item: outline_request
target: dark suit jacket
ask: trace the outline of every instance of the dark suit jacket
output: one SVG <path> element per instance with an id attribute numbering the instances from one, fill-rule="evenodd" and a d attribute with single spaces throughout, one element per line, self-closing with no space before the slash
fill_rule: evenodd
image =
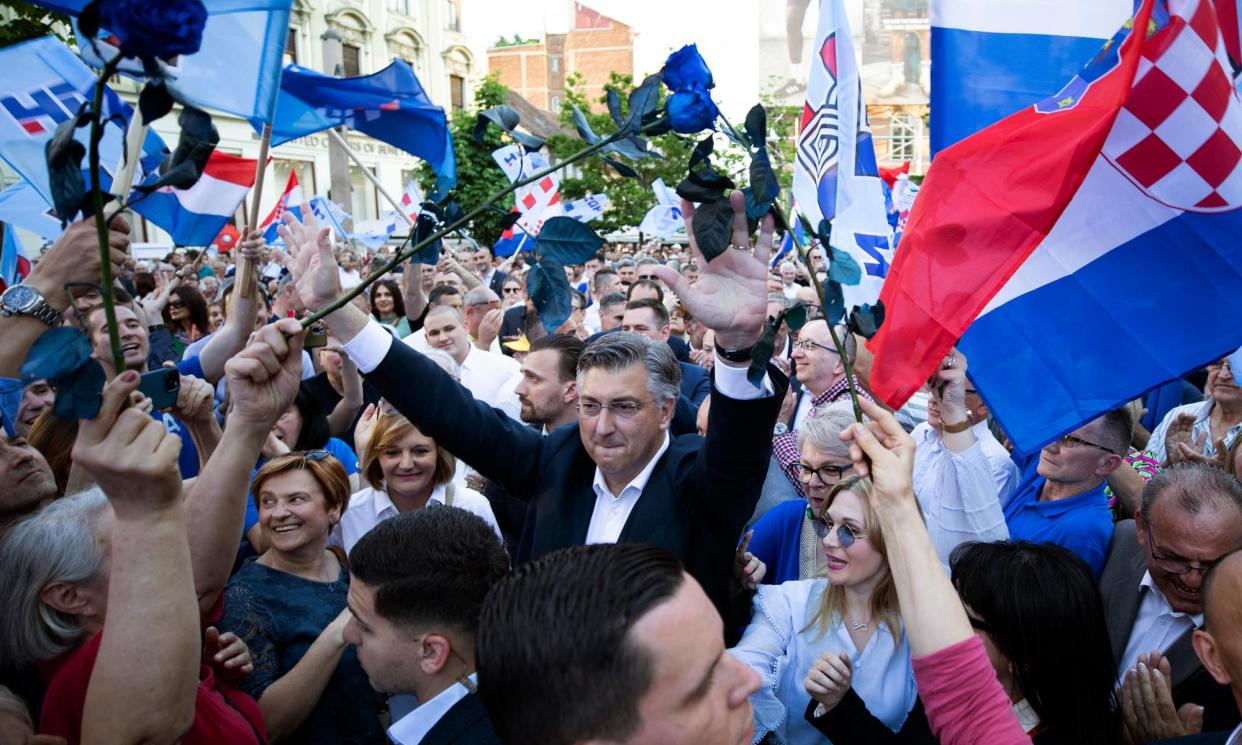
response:
<path id="1" fill-rule="evenodd" d="M 1141 605 L 1140 583 L 1147 568 L 1148 549 L 1138 542 L 1134 520 L 1127 520 L 1116 523 L 1108 557 L 1100 578 L 1100 584 L 1114 661 L 1120 665 Z M 1216 682 L 1202 665 L 1191 644 L 1191 633 L 1187 632 L 1175 641 L 1165 654 L 1172 669 L 1174 704 L 1179 707 L 1187 703 L 1195 703 L 1204 707 L 1204 731 L 1231 730 L 1239 723 L 1238 711 L 1229 688 Z"/>
<path id="2" fill-rule="evenodd" d="M 709 394 L 711 390 L 711 377 L 707 370 L 701 366 L 683 362 L 679 362 L 682 374 L 681 387 L 682 396 L 689 399 L 697 408 Z"/>
<path id="3" fill-rule="evenodd" d="M 489 718 L 477 694 L 468 694 L 447 711 L 423 738 L 420 745 L 503 745 L 495 733 Z"/>
<path id="4" fill-rule="evenodd" d="M 477 400 L 434 363 L 405 344 L 393 344 L 384 359 L 366 378 L 425 434 L 529 505 L 516 559 L 520 563 L 561 548 L 584 543 L 596 500 L 592 485 L 596 467 L 581 442 L 578 424 L 567 425 L 545 436 Z M 775 367 L 768 369 L 777 395 L 743 402 L 720 395 L 714 397 L 707 438 L 691 435 L 675 437 L 654 470 L 621 533 L 620 540 L 653 543 L 673 552 L 703 587 L 728 622 L 728 598 L 735 547 L 759 497 L 771 450 L 771 434 L 787 381 Z"/>
<path id="5" fill-rule="evenodd" d="M 507 274 L 496 269 L 493 274 L 489 287 L 494 293 L 503 300 L 503 285 L 507 278 Z"/>

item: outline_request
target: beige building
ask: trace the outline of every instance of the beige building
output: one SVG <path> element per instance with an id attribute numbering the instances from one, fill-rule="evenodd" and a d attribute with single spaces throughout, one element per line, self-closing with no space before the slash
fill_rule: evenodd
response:
<path id="1" fill-rule="evenodd" d="M 497 74 L 501 82 L 538 108 L 558 113 L 564 100 L 565 83 L 568 73 L 578 73 L 584 77 L 583 94 L 594 105 L 602 95 L 611 72 L 634 73 L 634 30 L 629 26 L 605 15 L 580 2 L 573 2 L 569 8 L 571 17 L 567 33 L 546 34 L 541 41 L 519 45 L 492 47 L 487 50 L 488 72 Z"/>

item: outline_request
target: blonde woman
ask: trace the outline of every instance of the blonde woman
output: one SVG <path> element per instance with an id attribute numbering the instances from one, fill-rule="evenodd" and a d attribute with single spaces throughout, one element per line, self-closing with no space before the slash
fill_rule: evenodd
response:
<path id="1" fill-rule="evenodd" d="M 903 631 L 895 586 L 886 559 L 884 538 L 870 503 L 871 481 L 851 476 L 830 488 L 811 525 L 822 544 L 825 570 L 819 578 L 760 587 L 754 599 L 754 615 L 733 654 L 760 674 L 764 684 L 751 698 L 755 712 L 755 743 L 772 733 L 775 742 L 797 745 L 825 742 L 815 720 L 829 715 L 850 693 L 865 704 L 865 711 L 894 733 L 900 731 L 918 702 L 908 647 Z M 809 677 L 821 682 L 814 699 L 803 682 Z"/>

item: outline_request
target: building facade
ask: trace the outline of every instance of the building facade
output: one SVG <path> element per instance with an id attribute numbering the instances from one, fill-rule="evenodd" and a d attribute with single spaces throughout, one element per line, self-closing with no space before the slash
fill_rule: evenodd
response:
<path id="1" fill-rule="evenodd" d="M 613 71 L 634 74 L 634 29 L 579 2 L 570 5 L 571 20 L 567 33 L 546 34 L 542 40 L 532 43 L 492 47 L 487 50 L 488 72 L 498 76 L 500 82 L 538 108 L 558 113 L 564 101 L 566 77 L 575 72 L 583 77 L 581 91 L 594 107 L 601 97 Z"/>
<path id="2" fill-rule="evenodd" d="M 340 73 L 346 76 L 367 75 L 386 67 L 395 57 L 409 62 L 432 101 L 450 113 L 471 104 L 475 84 L 485 69 L 469 46 L 463 28 L 468 21 L 462 14 L 463 0 L 295 0 L 287 37 L 286 61 L 333 75 L 325 64 L 327 46 L 323 37 L 331 30 L 340 40 Z M 329 136 L 325 131 L 272 148 L 260 202 L 260 219 L 269 213 L 292 173 L 296 173 L 305 196 L 330 193 Z M 346 141 L 388 192 L 398 198 L 421 161 L 408 153 L 359 133 L 349 132 Z M 335 199 L 358 221 L 376 218 L 390 207 L 354 162 L 348 164 L 349 197 Z M 258 157 L 259 137 L 247 122 L 228 115 L 212 112 L 220 134 L 219 151 L 251 158 Z M 167 233 L 139 217 L 135 229 L 137 240 L 160 243 L 171 242 Z M 154 125 L 171 148 L 176 145 L 175 115 L 166 116 Z M 138 88 L 122 83 L 116 87 L 128 98 L 135 99 Z M 244 225 L 249 196 L 235 220 Z"/>

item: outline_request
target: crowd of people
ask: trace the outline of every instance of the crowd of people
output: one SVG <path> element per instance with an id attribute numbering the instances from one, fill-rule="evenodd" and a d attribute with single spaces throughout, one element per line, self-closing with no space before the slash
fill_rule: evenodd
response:
<path id="1" fill-rule="evenodd" d="M 929 743 L 1126 745 L 1242 742 L 1242 390 L 1226 357 L 1084 424 L 1033 454 L 1015 453 L 956 348 L 909 403 L 894 411 L 871 399 L 866 341 L 824 320 L 809 272 L 824 273 L 823 252 L 773 266 L 771 219 L 752 237 L 738 197 L 730 249 L 708 262 L 694 245 L 608 246 L 581 266 L 567 267 L 572 313 L 551 331 L 527 296 L 524 256 L 497 257 L 487 246 L 446 247 L 437 265 L 402 265 L 306 332 L 298 321 L 360 284 L 384 256 L 333 244 L 330 231 L 287 214 L 274 247 L 250 230 L 229 254 L 178 250 L 155 262 L 134 262 L 123 218 L 108 233 L 122 368 L 113 360 L 94 222 L 73 223 L 4 301 L 0 324 L 0 743 L 459 743 L 463 745 Z M 20 371 L 39 335 L 62 324 L 82 331 L 107 378 L 98 415 L 81 421 L 58 413 L 56 381 L 22 379 Z M 775 318 L 774 352 L 761 378 L 748 374 L 756 341 Z M 791 329 L 780 320 L 791 306 L 805 305 L 807 323 Z"/>

